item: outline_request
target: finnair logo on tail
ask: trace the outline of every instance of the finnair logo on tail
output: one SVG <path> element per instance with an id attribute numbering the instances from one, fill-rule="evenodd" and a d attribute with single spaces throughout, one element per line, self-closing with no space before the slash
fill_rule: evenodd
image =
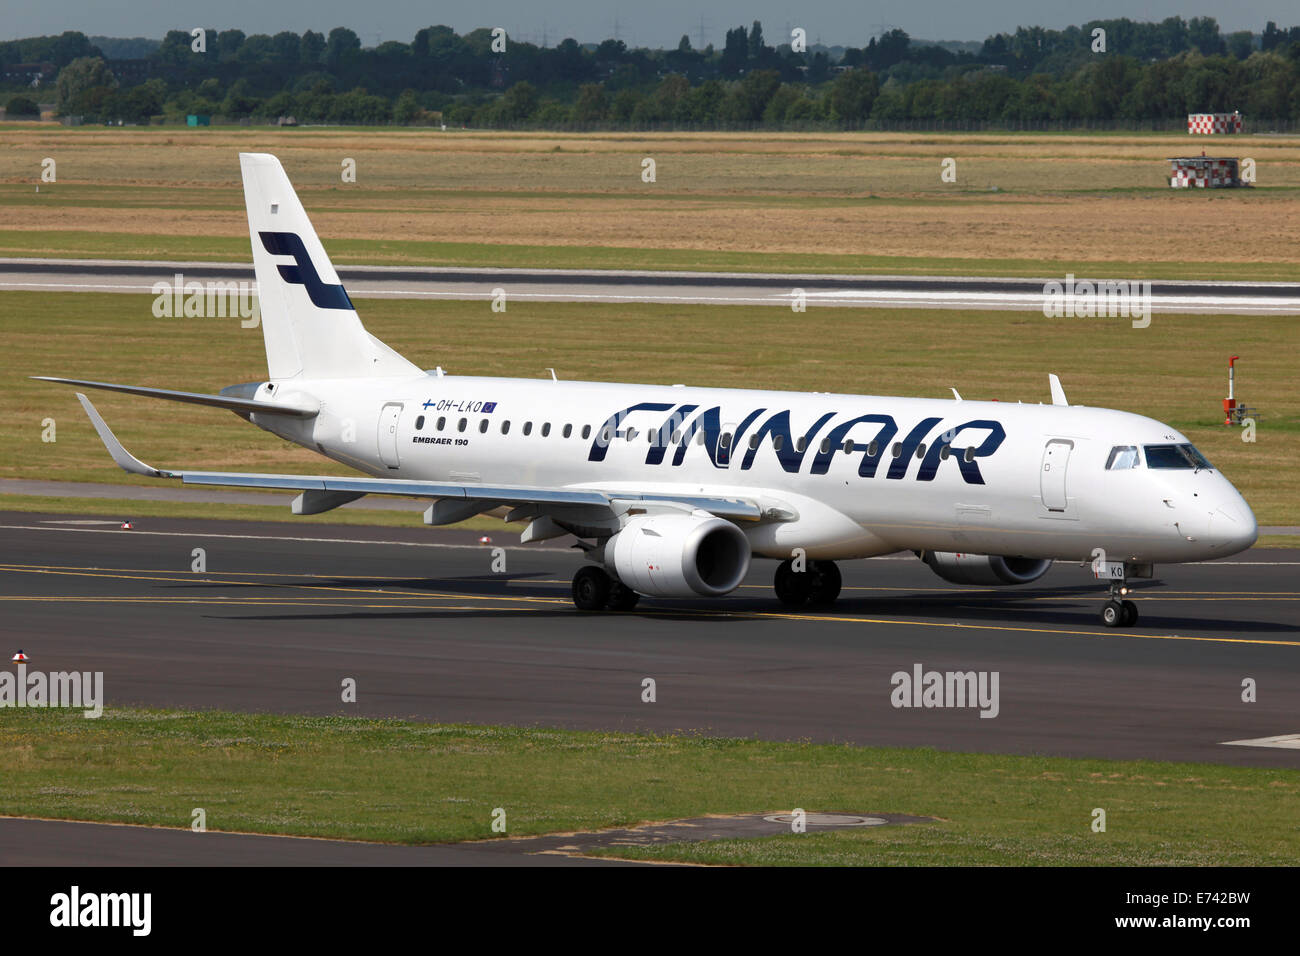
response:
<path id="1" fill-rule="evenodd" d="M 295 261 L 296 265 L 278 264 L 279 274 L 285 282 L 304 285 L 313 304 L 319 308 L 350 310 L 354 308 L 343 286 L 323 283 L 301 239 L 297 234 L 285 232 L 258 232 L 267 252 L 275 256 L 291 256 Z"/>

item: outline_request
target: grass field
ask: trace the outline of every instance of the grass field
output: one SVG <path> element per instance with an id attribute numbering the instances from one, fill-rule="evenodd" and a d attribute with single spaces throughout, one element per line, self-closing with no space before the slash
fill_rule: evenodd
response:
<path id="1" fill-rule="evenodd" d="M 609 134 L 477 133 L 429 130 L 219 128 L 67 129 L 49 124 L 0 125 L 5 164 L 0 169 L 0 254 L 246 259 L 247 237 L 236 152 L 265 149 L 280 154 L 327 246 L 340 262 L 393 262 L 453 265 L 1011 274 L 1295 280 L 1295 224 L 1300 208 L 1300 137 L 1261 135 L 1192 142 L 1185 134 Z M 1256 159 L 1259 184 L 1252 190 L 1169 190 L 1166 158 L 1207 148 L 1213 153 Z M 44 157 L 56 159 L 58 182 L 36 188 Z M 940 161 L 951 156 L 957 163 L 957 182 L 940 182 Z M 356 159 L 357 182 L 341 182 L 342 159 Z M 641 181 L 641 161 L 656 159 L 656 182 Z"/>
<path id="2" fill-rule="evenodd" d="M 800 316 L 799 334 L 791 334 L 790 314 L 779 308 L 644 304 L 512 303 L 506 313 L 491 313 L 487 302 L 368 301 L 360 309 L 369 330 L 423 367 L 443 366 L 452 374 L 542 377 L 554 366 L 562 378 L 697 384 L 948 398 L 951 384 L 967 399 L 1048 401 L 1047 372 L 1058 371 L 1072 403 L 1122 408 L 1159 418 L 1183 430 L 1242 491 L 1264 525 L 1300 525 L 1300 481 L 1293 466 L 1300 454 L 1300 402 L 1295 389 L 1296 326 L 1286 317 L 1233 318 L 1230 342 L 1239 362 L 1238 395 L 1262 411 L 1255 444 L 1242 443 L 1240 430 L 1221 426 L 1226 353 L 1223 319 L 1213 316 L 1155 316 L 1147 329 L 1131 329 L 1126 320 L 1047 319 L 1037 313 L 814 308 Z M 0 334 L 5 342 L 4 373 L 0 380 L 1 477 L 150 484 L 117 469 L 104 451 L 69 388 L 30 381 L 28 375 L 47 374 L 206 391 L 266 374 L 261 330 L 241 328 L 237 319 L 156 319 L 149 296 L 0 292 Z M 343 473 L 343 468 L 220 411 L 99 392 L 95 403 L 135 455 L 158 466 L 197 469 Z M 42 442 L 44 419 L 55 419 L 57 442 Z"/>
<path id="3" fill-rule="evenodd" d="M 0 814 L 188 827 L 194 807 L 205 809 L 208 829 L 419 843 L 491 838 L 491 811 L 504 808 L 510 836 L 618 826 L 716 813 L 848 810 L 936 817 L 934 824 L 617 852 L 698 862 L 869 865 L 1292 865 L 1300 852 L 1300 830 L 1292 813 L 1300 788 L 1297 771 L 1182 764 L 982 755 L 700 737 L 424 724 L 347 718 L 108 710 L 96 721 L 68 711 L 27 709 L 0 714 Z M 1092 810 L 1106 809 L 1107 832 L 1091 832 Z"/>

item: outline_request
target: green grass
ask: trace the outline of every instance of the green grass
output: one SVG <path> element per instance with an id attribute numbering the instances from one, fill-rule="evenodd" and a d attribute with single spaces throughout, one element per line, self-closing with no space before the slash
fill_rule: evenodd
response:
<path id="1" fill-rule="evenodd" d="M 1293 264 L 1269 262 L 1242 263 L 1181 261 L 1133 262 L 1115 260 L 997 259 L 737 252 L 722 250 L 658 249 L 595 246 L 531 245 L 353 239 L 331 239 L 328 243 L 331 258 L 337 265 L 362 264 L 449 267 L 632 270 L 868 275 L 913 275 L 1015 277 L 1060 277 L 1070 272 L 1081 277 L 1179 280 L 1296 281 L 1298 271 Z M 193 236 L 156 236 L 101 232 L 0 230 L 0 257 L 79 258 L 243 262 L 249 258 L 247 237 Z"/>
<path id="2" fill-rule="evenodd" d="M 1300 778 L 1295 770 L 969 754 L 685 736 L 422 724 L 392 720 L 111 709 L 96 721 L 66 710 L 0 710 L 0 814 L 188 827 L 194 807 L 204 808 L 209 829 L 410 843 L 489 839 L 492 810 L 505 809 L 509 836 L 620 826 L 716 813 L 847 810 L 936 817 L 936 823 L 839 833 L 638 850 L 621 848 L 618 855 L 731 863 L 916 865 L 1292 865 L 1300 852 L 1300 828 L 1294 814 Z M 1107 832 L 1091 832 L 1093 808 L 1107 810 Z"/>
<path id="3" fill-rule="evenodd" d="M 789 312 L 776 307 L 512 302 L 506 313 L 491 313 L 486 302 L 366 301 L 359 304 L 367 329 L 424 368 L 442 365 L 449 373 L 543 378 L 554 366 L 562 379 L 673 383 L 948 398 L 954 385 L 966 399 L 1048 400 L 1047 372 L 1057 371 L 1073 404 L 1121 408 L 1177 424 L 1242 491 L 1264 525 L 1300 525 L 1300 400 L 1295 389 L 1296 324 L 1291 317 L 1155 316 L 1147 329 L 1131 329 L 1125 320 L 1047 319 L 1037 313 L 894 309 L 809 308 L 793 335 Z M 5 343 L 5 371 L 0 377 L 0 477 L 141 483 L 113 465 L 68 387 L 30 381 L 28 375 L 47 374 L 212 392 L 266 374 L 262 335 L 232 319 L 154 319 L 149 295 L 0 292 L 0 335 Z M 347 473 L 343 467 L 268 434 L 221 410 L 98 392 L 94 401 L 131 452 L 160 467 L 288 473 Z M 1240 430 L 1221 425 L 1227 342 L 1238 355 L 1238 396 L 1261 411 L 1255 444 L 1242 443 Z M 57 422 L 57 442 L 40 440 L 47 417 Z M 636 347 L 592 348 L 590 344 L 622 341 Z M 303 522 L 333 520 L 332 513 Z"/>

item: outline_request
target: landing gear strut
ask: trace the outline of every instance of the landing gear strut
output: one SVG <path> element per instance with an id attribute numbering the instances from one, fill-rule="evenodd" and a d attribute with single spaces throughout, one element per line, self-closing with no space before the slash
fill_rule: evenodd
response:
<path id="1" fill-rule="evenodd" d="M 1128 600 L 1126 596 L 1129 592 L 1126 581 L 1111 581 L 1109 598 L 1100 613 L 1102 623 L 1108 627 L 1131 627 L 1138 621 L 1138 610 L 1136 605 L 1132 600 Z"/>
<path id="2" fill-rule="evenodd" d="M 779 565 L 775 573 L 774 588 L 778 599 L 789 607 L 814 606 L 828 606 L 835 601 L 841 590 L 842 578 L 837 565 L 831 561 L 810 561 L 804 571 L 795 571 L 791 560 L 786 560 Z"/>
<path id="3" fill-rule="evenodd" d="M 572 586 L 572 596 L 575 606 L 581 611 L 597 611 L 605 609 L 616 611 L 627 611 L 633 609 L 639 601 L 640 595 L 602 569 L 593 565 L 586 565 L 578 570 L 573 579 Z"/>

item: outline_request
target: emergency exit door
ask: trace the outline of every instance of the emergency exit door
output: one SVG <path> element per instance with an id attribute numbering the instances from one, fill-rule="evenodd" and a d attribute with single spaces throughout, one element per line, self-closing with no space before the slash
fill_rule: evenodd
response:
<path id="1" fill-rule="evenodd" d="M 399 403 L 390 403 L 384 405 L 381 411 L 378 426 L 378 445 L 381 458 L 387 467 L 394 469 L 399 468 L 398 433 L 398 425 L 403 405 Z"/>
<path id="2" fill-rule="evenodd" d="M 1064 513 L 1068 507 L 1067 486 L 1068 465 L 1073 446 L 1073 441 L 1054 439 L 1046 444 L 1042 459 L 1040 475 L 1040 494 L 1044 506 L 1049 512 Z"/>

